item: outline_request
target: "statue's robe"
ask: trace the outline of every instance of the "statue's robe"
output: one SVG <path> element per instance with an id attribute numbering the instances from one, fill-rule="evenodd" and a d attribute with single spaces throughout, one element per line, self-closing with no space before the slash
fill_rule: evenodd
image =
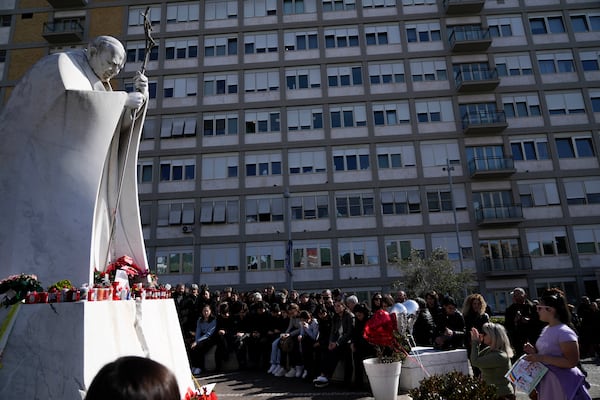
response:
<path id="1" fill-rule="evenodd" d="M 49 55 L 35 64 L 16 86 L 0 117 L 0 275 L 5 276 L 14 273 L 36 273 L 45 287 L 61 279 L 69 279 L 75 285 L 92 282 L 94 269 L 104 270 L 107 264 L 124 255 L 130 255 L 143 270 L 148 267 L 140 220 L 136 177 L 137 153 L 146 107 L 138 111 L 131 125 L 132 111 L 124 107 L 128 93 L 112 90 L 108 84 L 100 81 L 87 62 L 84 50 Z"/>

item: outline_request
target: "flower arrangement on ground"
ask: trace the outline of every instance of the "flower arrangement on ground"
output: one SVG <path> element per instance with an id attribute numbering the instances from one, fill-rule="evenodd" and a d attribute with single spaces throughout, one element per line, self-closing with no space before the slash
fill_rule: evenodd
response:
<path id="1" fill-rule="evenodd" d="M 385 310 L 381 309 L 376 311 L 372 317 L 366 322 L 363 337 L 375 347 L 377 357 L 381 363 L 390 363 L 404 360 L 408 355 L 411 349 L 407 335 L 407 321 L 406 314 L 402 314 L 390 313 Z"/>
<path id="2" fill-rule="evenodd" d="M 36 275 L 30 274 L 25 274 L 21 273 L 20 275 L 12 275 L 0 281 L 0 294 L 5 294 L 0 303 L 6 307 L 24 300 L 28 293 L 29 292 L 42 292 L 43 289 Z"/>
<path id="3" fill-rule="evenodd" d="M 419 382 L 419 387 L 410 390 L 409 395 L 414 400 L 429 400 L 433 399 L 454 400 L 492 400 L 496 399 L 496 387 L 491 385 L 486 384 L 483 380 L 457 371 L 453 371 L 440 375 L 435 375 L 425 378 Z"/>

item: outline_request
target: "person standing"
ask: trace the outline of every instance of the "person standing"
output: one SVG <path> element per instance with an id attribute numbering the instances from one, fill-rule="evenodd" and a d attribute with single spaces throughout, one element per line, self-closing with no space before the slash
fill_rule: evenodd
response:
<path id="1" fill-rule="evenodd" d="M 537 307 L 541 320 L 548 324 L 542 331 L 534 346 L 528 342 L 523 348 L 526 354 L 525 359 L 531 362 L 539 362 L 545 365 L 549 369 L 536 388 L 538 400 L 592 400 L 586 388 L 585 376 L 577 366 L 580 361 L 578 341 L 577 335 L 571 326 L 570 315 L 564 294 L 559 288 L 551 288 L 544 292 Z"/>
<path id="2" fill-rule="evenodd" d="M 457 310 L 457 305 L 455 300 L 451 296 L 447 296 L 442 300 L 443 313 L 436 318 L 435 323 L 436 326 L 434 336 L 434 348 L 444 350 L 460 348 L 464 348 L 465 340 L 465 322 L 461 312 Z"/>
<path id="3" fill-rule="evenodd" d="M 511 358 L 513 355 L 513 350 L 511 346 L 505 329 L 502 325 L 490 322 L 483 324 L 481 331 L 473 326 L 470 330 L 470 342 L 471 348 L 470 357 L 470 361 L 473 367 L 477 367 L 481 371 L 481 375 L 484 382 L 495 386 L 497 391 L 497 400 L 515 400 L 514 390 L 512 386 L 505 376 L 511 366 Z"/>
<path id="4" fill-rule="evenodd" d="M 486 312 L 487 303 L 481 294 L 475 293 L 468 296 L 465 300 L 463 306 L 463 316 L 465 320 L 465 332 L 471 332 L 472 328 L 476 328 L 480 332 L 482 331 L 483 325 L 489 321 L 489 316 Z M 471 335 L 467 333 L 465 346 L 466 345 L 468 356 L 471 354 Z M 479 376 L 479 369 L 474 366 L 473 370 L 474 376 Z"/>
<path id="5" fill-rule="evenodd" d="M 505 310 L 505 327 L 515 352 L 513 362 L 524 353 L 523 348 L 525 343 L 530 342 L 535 342 L 539 335 L 540 327 L 539 318 L 537 314 L 535 305 L 528 299 L 524 288 L 516 287 L 511 293 L 514 302 Z"/>

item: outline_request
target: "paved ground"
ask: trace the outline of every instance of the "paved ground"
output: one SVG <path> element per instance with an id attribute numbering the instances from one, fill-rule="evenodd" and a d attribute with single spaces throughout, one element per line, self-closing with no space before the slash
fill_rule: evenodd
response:
<path id="1" fill-rule="evenodd" d="M 199 378 L 200 384 L 216 383 L 216 391 L 220 400 L 224 400 L 241 397 L 252 400 L 278 399 L 299 400 L 311 399 L 320 400 L 364 400 L 373 399 L 372 394 L 366 391 L 352 391 L 340 383 L 332 383 L 328 387 L 317 389 L 310 383 L 294 378 L 274 377 L 261 370 L 248 370 L 240 372 L 232 372 L 221 374 L 202 374 Z M 600 400 L 600 363 L 596 363 L 593 359 L 587 359 L 582 362 L 588 373 L 588 381 L 592 386 L 590 391 L 594 400 Z M 397 400 L 410 400 L 410 396 L 403 394 L 398 396 Z M 529 398 L 525 395 L 519 395 L 517 400 L 525 400 Z"/>

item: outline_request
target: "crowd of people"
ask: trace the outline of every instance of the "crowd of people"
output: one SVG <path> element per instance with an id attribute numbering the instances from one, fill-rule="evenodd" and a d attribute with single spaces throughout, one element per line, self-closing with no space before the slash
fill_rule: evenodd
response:
<path id="1" fill-rule="evenodd" d="M 222 370 L 229 357 L 236 357 L 239 368 L 260 368 L 273 376 L 303 379 L 319 387 L 328 385 L 339 362 L 343 362 L 344 382 L 348 388 L 368 389 L 368 383 L 363 380 L 362 360 L 375 356 L 375 349 L 362 336 L 365 324 L 376 310 L 389 308 L 408 299 L 403 290 L 392 293 L 374 293 L 369 301 L 359 301 L 356 295 L 345 293 L 337 289 L 325 289 L 319 292 L 303 293 L 268 286 L 261 290 L 239 293 L 229 288 L 219 291 L 211 291 L 206 287 L 193 284 L 188 288 L 178 284 L 173 294 L 193 374 L 202 374 L 208 352 L 214 346 L 216 371 Z M 525 353 L 528 360 L 544 362 L 558 376 L 563 373 L 571 377 L 570 384 L 578 390 L 585 387 L 584 372 L 579 361 L 581 357 L 597 356 L 599 351 L 598 335 L 593 334 L 600 326 L 598 302 L 583 299 L 577 310 L 567 304 L 564 294 L 558 289 L 548 289 L 535 301 L 528 299 L 524 288 L 515 288 L 511 293 L 514 302 L 506 309 L 504 324 L 490 322 L 490 310 L 483 296 L 477 292 L 468 296 L 460 306 L 451 296 L 440 296 L 433 289 L 414 300 L 419 304 L 412 332 L 414 344 L 443 350 L 466 348 L 475 375 L 496 386 L 499 399 L 514 399 L 514 390 L 504 377 L 513 362 Z M 562 397 L 547 397 L 549 393 L 557 393 L 557 386 L 569 380 L 561 379 L 540 385 L 539 399 L 557 399 Z"/>

